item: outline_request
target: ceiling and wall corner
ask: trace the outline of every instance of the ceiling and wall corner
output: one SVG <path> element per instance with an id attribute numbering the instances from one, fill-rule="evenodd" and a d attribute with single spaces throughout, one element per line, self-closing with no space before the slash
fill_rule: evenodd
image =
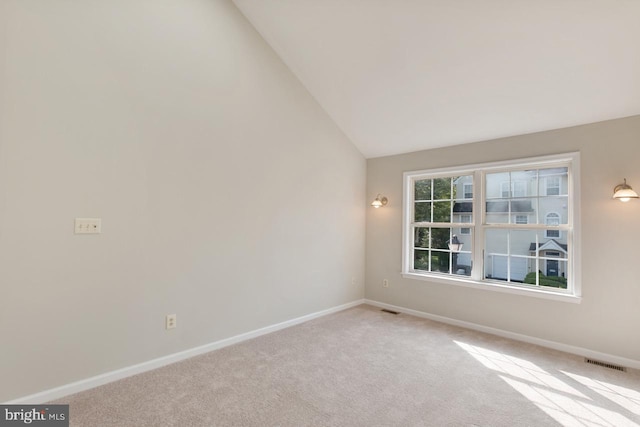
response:
<path id="1" fill-rule="evenodd" d="M 229 0 L 22 1 L 1 0 L 0 35 L 2 44 L 0 158 L 0 379 L 0 402 L 29 395 L 361 299 L 364 294 L 365 159 Z M 102 234 L 74 235 L 74 218 L 102 218 Z M 166 331 L 165 316 L 177 313 L 177 328 Z"/>
<path id="2" fill-rule="evenodd" d="M 640 115 L 632 117 L 530 134 L 371 159 L 367 160 L 368 199 L 374 198 L 376 192 L 383 192 L 390 200 L 385 209 L 367 210 L 366 259 L 366 298 L 371 300 L 549 341 L 625 358 L 640 366 L 640 337 L 636 331 L 640 320 L 640 288 L 637 277 L 637 242 L 640 238 L 640 202 L 622 203 L 612 198 L 612 189 L 625 175 L 630 183 L 640 182 L 637 160 L 640 156 Z M 514 159 L 580 151 L 580 224 L 581 256 L 581 279 L 582 301 L 576 304 L 468 288 L 446 284 L 401 277 L 402 256 L 403 172 Z M 384 279 L 388 279 L 388 287 L 381 285 Z"/>
<path id="3" fill-rule="evenodd" d="M 568 0 L 564 1 L 440 0 L 411 1 L 383 0 L 232 0 L 364 155 L 369 158 L 560 128 L 640 114 L 640 24 L 640 1 Z"/>
<path id="4" fill-rule="evenodd" d="M 567 131 L 479 144 L 468 154 L 464 145 L 419 153 L 409 159 L 382 156 L 639 114 L 638 2 L 567 1 L 563 2 L 440 1 L 234 0 L 253 27 L 228 0 L 68 2 L 5 0 L 0 2 L 0 279 L 5 304 L 0 312 L 0 333 L 3 337 L 0 402 L 362 298 L 366 252 L 367 277 L 394 273 L 400 251 L 397 212 L 400 201 L 395 172 L 420 162 L 450 163 L 483 156 L 496 157 L 561 149 L 579 149 L 581 131 Z M 587 207 L 613 209 L 596 197 L 623 177 L 610 181 L 618 166 L 600 161 L 608 152 L 602 141 L 628 144 L 638 125 L 635 119 L 583 129 L 596 131 L 589 139 L 589 182 L 595 189 Z M 446 314 L 499 326 L 499 320 L 484 312 L 464 312 L 465 303 L 449 304 L 461 291 L 400 286 L 391 280 L 389 302 L 427 310 L 448 305 Z M 616 346 L 637 320 L 630 312 L 639 296 L 627 279 L 612 293 L 592 285 L 587 288 L 596 299 L 604 297 L 606 314 L 625 315 L 630 322 L 596 344 L 636 358 L 632 343 Z M 584 243 L 595 245 L 602 231 L 627 242 L 627 261 L 639 237 L 600 223 L 598 213 L 588 210 L 586 223 L 595 228 Z M 389 197 L 389 206 L 374 211 L 387 223 L 368 220 L 365 246 L 366 184 Z M 73 217 L 103 218 L 103 235 L 73 236 Z M 609 270 L 590 263 L 593 281 L 609 282 Z M 180 325 L 167 336 L 163 317 L 177 312 Z M 512 297 L 500 296 L 512 314 L 520 314 Z M 522 333 L 537 333 L 544 325 L 520 324 Z M 550 339 L 561 339 L 572 330 L 550 329 Z M 556 145 L 562 132 L 572 133 L 570 144 Z M 563 315 L 555 308 L 546 323 Z M 367 297 L 379 297 L 378 291 L 367 287 Z M 573 342 L 588 340 L 587 334 L 577 335 Z M 524 307 L 536 313 L 538 301 Z M 618 211 L 606 213 L 613 223 Z M 633 186 L 640 178 L 626 175 Z M 610 309 L 619 301 L 624 311 Z"/>

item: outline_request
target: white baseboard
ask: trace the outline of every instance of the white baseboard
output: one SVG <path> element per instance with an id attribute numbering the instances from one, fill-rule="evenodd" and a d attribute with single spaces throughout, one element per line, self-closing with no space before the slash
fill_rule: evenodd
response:
<path id="1" fill-rule="evenodd" d="M 280 330 L 365 303 L 365 300 L 357 300 L 352 302 L 289 320 L 228 338 L 158 358 L 134 365 L 88 378 L 6 402 L 4 404 L 39 404 L 62 398 L 66 396 L 93 388 L 128 377 L 164 366 L 205 353 Z"/>
<path id="2" fill-rule="evenodd" d="M 568 353 L 634 369 L 640 369 L 640 361 L 626 358 L 557 342 L 542 339 L 525 335 L 468 322 L 437 315 L 367 299 L 365 299 L 365 304 L 387 309 L 435 321 L 465 328 L 536 345 Z"/>

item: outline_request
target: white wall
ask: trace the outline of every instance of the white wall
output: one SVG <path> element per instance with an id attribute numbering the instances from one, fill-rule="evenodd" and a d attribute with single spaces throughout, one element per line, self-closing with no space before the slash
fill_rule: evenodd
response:
<path id="1" fill-rule="evenodd" d="M 378 192 L 389 198 L 387 208 L 367 211 L 366 298 L 411 309 L 570 345 L 625 358 L 640 361 L 640 309 L 640 282 L 638 271 L 638 245 L 640 241 L 640 202 L 622 203 L 611 199 L 613 188 L 626 177 L 630 185 L 640 191 L 640 115 L 630 118 L 453 147 L 367 160 L 367 200 L 372 200 Z M 402 194 L 402 173 L 408 171 L 512 159 L 574 151 L 581 152 L 582 276 L 582 304 L 576 304 L 401 278 Z M 381 281 L 386 278 L 391 286 L 383 289 Z"/>
<path id="2" fill-rule="evenodd" d="M 363 298 L 364 274 L 365 160 L 228 0 L 213 0 L 59 0 L 3 0 L 0 21 L 0 333 L 0 401 L 8 400 Z M 73 235 L 74 217 L 102 217 L 102 235 Z M 178 315 L 178 329 L 164 331 L 164 316 L 170 312 Z"/>

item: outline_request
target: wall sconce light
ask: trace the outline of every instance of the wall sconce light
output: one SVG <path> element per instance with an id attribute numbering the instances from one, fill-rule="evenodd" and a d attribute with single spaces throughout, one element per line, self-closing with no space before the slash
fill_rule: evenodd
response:
<path id="1" fill-rule="evenodd" d="M 461 251 L 463 246 L 463 243 L 459 241 L 458 237 L 454 234 L 451 239 L 448 243 L 449 250 L 455 253 L 457 253 Z"/>
<path id="2" fill-rule="evenodd" d="M 640 197 L 638 195 L 626 182 L 626 177 L 623 184 L 620 184 L 615 187 L 614 190 L 613 198 L 621 201 L 622 202 L 627 202 L 632 199 L 636 199 Z"/>
<path id="3" fill-rule="evenodd" d="M 385 197 L 378 194 L 375 199 L 370 205 L 377 209 L 383 206 L 386 206 L 388 202 L 388 199 Z"/>

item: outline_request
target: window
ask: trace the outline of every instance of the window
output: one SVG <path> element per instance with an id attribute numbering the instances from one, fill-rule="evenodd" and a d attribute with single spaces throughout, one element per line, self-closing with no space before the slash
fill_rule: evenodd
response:
<path id="1" fill-rule="evenodd" d="M 462 214 L 464 215 L 460 215 L 460 222 L 463 223 L 471 223 L 472 221 L 472 216 L 468 214 Z M 460 234 L 463 235 L 470 235 L 471 233 L 471 229 L 467 227 L 462 227 L 460 230 Z"/>
<path id="2" fill-rule="evenodd" d="M 470 253 L 464 246 L 470 246 L 472 228 L 468 226 L 463 226 L 462 216 L 469 216 L 473 202 L 464 199 L 464 183 L 472 182 L 472 175 L 463 176 L 433 176 L 413 179 L 411 183 L 411 236 L 412 252 L 411 268 L 416 271 L 452 275 L 467 275 L 471 272 Z M 463 250 L 453 252 L 451 245 L 456 240 L 462 244 Z"/>
<path id="3" fill-rule="evenodd" d="M 506 181 L 501 183 L 501 198 L 519 197 L 523 197 L 526 192 L 526 183 L 522 181 Z"/>
<path id="4" fill-rule="evenodd" d="M 560 226 L 560 215 L 554 212 L 546 214 L 545 223 L 550 226 Z M 545 238 L 560 238 L 560 230 L 556 229 L 546 229 L 545 232 Z"/>
<path id="5" fill-rule="evenodd" d="M 480 165 L 405 173 L 403 276 L 436 281 L 560 299 L 573 300 L 580 295 L 578 276 L 580 271 L 575 264 L 579 248 L 573 232 L 579 206 L 575 200 L 578 184 L 576 177 L 579 168 L 578 153 Z M 461 243 L 460 247 L 451 243 Z"/>
<path id="6" fill-rule="evenodd" d="M 466 199 L 472 199 L 473 197 L 473 184 L 471 183 L 463 183 L 463 198 Z"/>
<path id="7" fill-rule="evenodd" d="M 553 195 L 560 195 L 560 177 L 556 176 L 551 176 L 546 178 L 546 195 L 550 196 Z"/>

